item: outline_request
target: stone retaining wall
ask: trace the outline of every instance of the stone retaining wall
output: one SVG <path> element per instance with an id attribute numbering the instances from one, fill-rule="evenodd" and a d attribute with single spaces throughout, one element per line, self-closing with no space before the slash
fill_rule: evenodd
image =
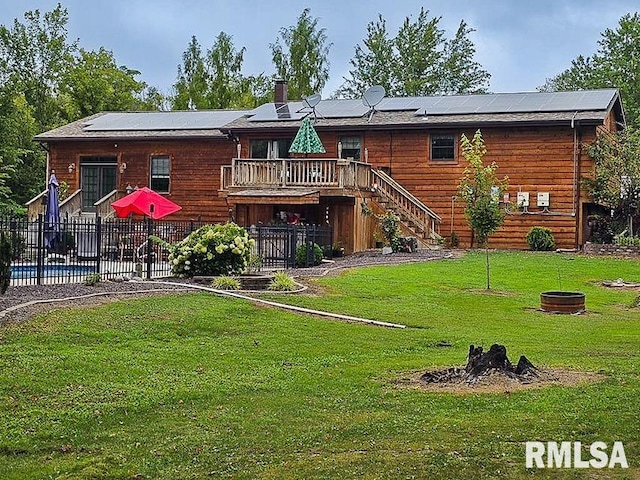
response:
<path id="1" fill-rule="evenodd" d="M 624 257 L 633 257 L 640 256 L 640 246 L 623 246 L 612 244 L 595 244 L 588 242 L 583 246 L 583 251 L 585 254 L 596 255 L 602 255 Z"/>

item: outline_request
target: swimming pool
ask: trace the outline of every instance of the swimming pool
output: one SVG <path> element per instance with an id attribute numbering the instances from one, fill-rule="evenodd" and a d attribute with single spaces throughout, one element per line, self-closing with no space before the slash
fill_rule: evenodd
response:
<path id="1" fill-rule="evenodd" d="M 79 265 L 67 265 L 47 264 L 42 266 L 42 278 L 65 277 L 84 277 L 89 274 L 95 273 L 95 266 Z M 12 279 L 32 279 L 37 278 L 37 265 L 11 265 Z"/>

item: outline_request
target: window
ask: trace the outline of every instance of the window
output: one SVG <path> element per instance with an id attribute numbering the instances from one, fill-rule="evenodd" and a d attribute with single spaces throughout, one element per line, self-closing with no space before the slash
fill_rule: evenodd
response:
<path id="1" fill-rule="evenodd" d="M 155 191 L 161 193 L 169 193 L 170 179 L 170 156 L 151 156 L 150 175 L 150 188 Z"/>
<path id="2" fill-rule="evenodd" d="M 451 134 L 433 134 L 431 137 L 431 161 L 455 161 L 455 135 Z"/>
<path id="3" fill-rule="evenodd" d="M 361 145 L 361 141 L 360 137 L 348 136 L 342 136 L 338 138 L 342 148 L 341 158 L 346 159 L 351 158 L 355 160 L 360 160 Z"/>
<path id="4" fill-rule="evenodd" d="M 250 140 L 250 158 L 263 159 L 290 158 L 289 149 L 292 143 L 292 139 L 267 140 L 261 139 L 259 140 Z"/>

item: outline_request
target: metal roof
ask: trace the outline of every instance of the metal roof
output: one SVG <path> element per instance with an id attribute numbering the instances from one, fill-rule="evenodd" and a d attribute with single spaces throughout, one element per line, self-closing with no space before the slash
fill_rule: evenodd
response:
<path id="1" fill-rule="evenodd" d="M 182 111 L 160 112 L 110 112 L 84 122 L 83 130 L 88 132 L 105 131 L 154 131 L 177 130 L 199 130 L 218 129 L 230 122 L 237 119 L 246 114 L 247 110 L 214 110 L 210 111 Z"/>
<path id="2" fill-rule="evenodd" d="M 455 95 L 420 97 L 405 97 L 385 98 L 375 107 L 375 111 L 412 111 L 416 116 L 433 115 L 515 113 L 524 113 L 607 110 L 618 91 L 614 89 L 542 93 L 538 92 L 486 94 L 482 95 Z M 329 99 L 320 101 L 315 110 L 316 116 L 322 118 L 353 118 L 362 117 L 371 111 L 361 100 L 345 99 Z M 277 110 L 275 104 L 265 104 L 250 112 L 248 120 L 254 122 L 296 120 L 313 112 L 304 102 L 288 102 L 287 116 L 278 113 L 285 108 L 280 104 Z"/>
<path id="3" fill-rule="evenodd" d="M 544 93 L 502 93 L 498 94 L 384 98 L 375 108 L 375 114 L 359 99 L 323 99 L 312 109 L 303 101 L 294 101 L 283 104 L 268 103 L 251 110 L 176 111 L 170 112 L 110 112 L 97 114 L 37 135 L 35 139 L 41 141 L 69 139 L 85 140 L 106 139 L 214 138 L 223 137 L 230 132 L 270 129 L 288 129 L 299 128 L 301 118 L 316 114 L 315 127 L 323 129 L 344 129 L 363 128 L 367 129 L 439 127 L 520 124 L 547 124 L 577 121 L 601 124 L 611 110 L 624 122 L 624 116 L 618 91 L 614 89 Z"/>

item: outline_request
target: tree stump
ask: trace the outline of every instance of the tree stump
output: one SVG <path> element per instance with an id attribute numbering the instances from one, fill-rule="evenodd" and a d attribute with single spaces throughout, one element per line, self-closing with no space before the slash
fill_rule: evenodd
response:
<path id="1" fill-rule="evenodd" d="M 484 352 L 483 347 L 470 345 L 466 364 L 464 368 L 455 367 L 435 372 L 427 372 L 421 376 L 421 380 L 426 383 L 465 382 L 469 384 L 474 384 L 486 376 L 493 374 L 501 374 L 513 379 L 523 382 L 529 382 L 534 378 L 539 377 L 540 370 L 528 360 L 526 356 L 522 355 L 515 367 L 508 359 L 506 346 L 493 344 L 488 351 Z"/>
<path id="2" fill-rule="evenodd" d="M 472 382 L 492 372 L 499 372 L 511 377 L 538 376 L 538 369 L 523 354 L 520 358 L 516 367 L 510 362 L 507 356 L 507 350 L 505 346 L 493 343 L 488 352 L 484 352 L 481 346 L 470 345 L 465 369 L 467 380 Z"/>

